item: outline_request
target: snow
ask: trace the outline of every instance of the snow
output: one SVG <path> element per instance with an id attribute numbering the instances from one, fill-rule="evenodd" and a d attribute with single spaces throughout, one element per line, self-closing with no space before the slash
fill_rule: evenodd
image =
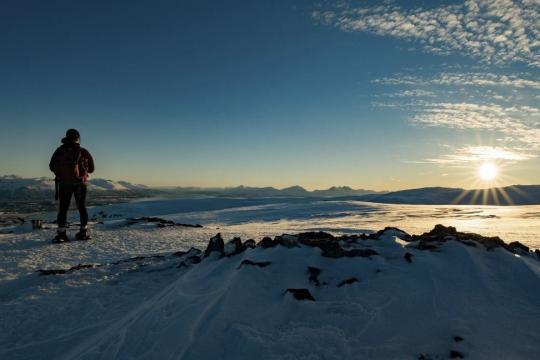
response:
<path id="1" fill-rule="evenodd" d="M 532 359 L 540 350 L 540 261 L 533 256 L 513 254 L 501 248 L 489 252 L 481 246 L 472 247 L 456 241 L 447 241 L 436 251 L 420 251 L 398 231 L 389 229 L 380 239 L 359 240 L 346 246 L 375 250 L 379 255 L 369 257 L 335 258 L 322 257 L 320 248 L 303 246 L 248 249 L 237 255 L 220 258 L 215 252 L 195 265 L 187 260 L 193 253 L 175 257 L 174 252 L 195 246 L 203 250 L 211 237 L 220 231 L 225 241 L 239 235 L 245 240 L 285 232 L 291 234 L 302 226 L 340 229 L 336 219 L 346 220 L 341 233 L 353 233 L 352 218 L 360 206 L 383 211 L 372 204 L 320 202 L 312 203 L 247 203 L 236 199 L 235 208 L 229 203 L 199 204 L 199 211 L 192 211 L 186 202 L 160 202 L 146 202 L 96 208 L 90 212 L 122 213 L 122 218 L 105 219 L 105 225 L 91 223 L 92 241 L 52 245 L 45 241 L 53 236 L 54 228 L 37 231 L 26 230 L 0 236 L 0 358 L 8 359 L 387 359 L 448 358 L 452 349 L 471 359 Z M 203 220 L 204 228 L 156 227 L 156 223 L 143 223 L 126 226 L 123 218 L 144 215 L 162 216 L 177 221 Z M 68 269 L 78 264 L 104 264 L 99 267 L 74 270 L 62 275 L 39 276 L 38 269 Z M 284 291 L 290 288 L 307 288 L 316 301 L 300 301 Z M 319 287 L 309 280 L 308 267 L 320 268 Z M 239 265 L 244 261 L 271 262 L 268 266 Z M 123 259 L 151 255 L 163 256 L 118 262 Z M 406 252 L 413 254 L 411 264 L 403 258 Z M 359 281 L 339 286 L 343 281 L 353 278 Z"/>

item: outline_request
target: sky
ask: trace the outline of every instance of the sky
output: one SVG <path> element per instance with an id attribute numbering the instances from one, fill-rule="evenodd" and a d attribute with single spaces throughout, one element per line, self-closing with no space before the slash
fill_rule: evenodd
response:
<path id="1" fill-rule="evenodd" d="M 2 0 L 0 8 L 0 175 L 14 174 L 25 177 L 51 176 L 47 163 L 68 127 L 80 130 L 82 145 L 93 154 L 96 164 L 95 177 L 128 181 L 155 186 L 303 186 L 309 189 L 343 185 L 376 190 L 389 190 L 429 186 L 475 187 L 540 183 L 540 2 L 536 0 L 405 1 L 161 1 L 80 1 Z M 499 175 L 492 181 L 482 180 L 477 171 L 485 163 L 495 164 Z"/>

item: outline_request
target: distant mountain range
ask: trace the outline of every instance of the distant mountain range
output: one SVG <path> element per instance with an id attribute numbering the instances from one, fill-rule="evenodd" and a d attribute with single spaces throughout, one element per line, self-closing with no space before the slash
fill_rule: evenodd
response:
<path id="1" fill-rule="evenodd" d="M 533 205 L 540 204 L 540 185 L 516 185 L 504 187 L 485 189 L 467 190 L 458 188 L 430 187 L 398 191 L 381 194 L 370 194 L 359 197 L 359 200 L 381 203 L 406 204 L 447 205 Z"/>
<path id="2" fill-rule="evenodd" d="M 219 196 L 252 197 L 331 197 L 354 196 L 360 196 L 368 194 L 383 194 L 374 191 L 362 189 L 353 189 L 347 186 L 338 187 L 334 187 L 324 190 L 319 190 L 309 191 L 300 186 L 293 186 L 281 189 L 277 189 L 272 187 L 255 187 L 237 186 L 239 187 L 219 188 L 207 188 L 185 187 L 179 187 L 165 190 L 180 195 L 196 195 Z"/>
<path id="3" fill-rule="evenodd" d="M 45 198 L 51 195 L 54 191 L 54 179 L 45 177 L 37 178 L 24 178 L 13 175 L 0 176 L 0 200 L 9 200 Z M 124 181 L 117 181 L 102 179 L 90 179 L 88 183 L 89 190 L 102 193 L 111 192 L 133 192 L 142 193 L 150 189 L 143 185 L 132 184 Z"/>
<path id="4" fill-rule="evenodd" d="M 129 198 L 160 196 L 171 197 L 197 196 L 234 197 L 253 198 L 274 197 L 317 198 L 331 198 L 348 199 L 381 203 L 441 205 L 517 205 L 540 204 L 540 185 L 518 185 L 499 188 L 471 190 L 466 190 L 458 188 L 430 187 L 389 192 L 379 192 L 362 189 L 354 189 L 348 186 L 334 187 L 324 190 L 317 190 L 309 191 L 300 186 L 293 186 L 282 189 L 278 189 L 271 187 L 251 187 L 243 186 L 224 188 L 203 188 L 193 187 L 153 188 L 124 181 L 117 181 L 102 179 L 90 179 L 89 188 L 95 195 L 103 198 L 117 196 Z M 44 177 L 38 178 L 24 178 L 12 175 L 0 176 L 0 201 L 13 200 L 18 201 L 42 199 L 50 198 L 54 192 L 54 179 Z"/>

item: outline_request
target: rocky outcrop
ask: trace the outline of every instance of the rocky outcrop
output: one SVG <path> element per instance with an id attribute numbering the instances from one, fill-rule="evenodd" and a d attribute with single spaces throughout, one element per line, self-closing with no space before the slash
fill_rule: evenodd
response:
<path id="1" fill-rule="evenodd" d="M 210 256 L 209 255 L 213 252 L 217 252 L 220 256 L 224 256 L 225 252 L 225 248 L 224 241 L 220 232 L 213 237 L 210 240 L 204 253 L 204 257 Z"/>
<path id="2" fill-rule="evenodd" d="M 302 288 L 290 288 L 285 291 L 285 293 L 291 293 L 297 301 L 298 300 L 304 300 L 315 301 L 315 299 L 309 291 L 308 289 Z"/>
<path id="3" fill-rule="evenodd" d="M 126 226 L 129 226 L 140 223 L 156 223 L 158 227 L 170 227 L 175 226 L 195 228 L 202 228 L 202 225 L 198 224 L 191 224 L 177 223 L 171 220 L 168 220 L 156 217 L 141 217 L 139 218 L 130 218 L 126 219 Z"/>
<path id="4" fill-rule="evenodd" d="M 470 241 L 483 245 L 486 250 L 492 250 L 500 247 L 514 253 L 521 251 L 529 252 L 529 248 L 518 242 L 514 242 L 510 244 L 506 244 L 503 240 L 498 237 L 488 237 L 477 234 L 471 233 L 458 232 L 455 227 L 438 224 L 432 230 L 421 235 L 412 235 L 411 241 L 418 241 L 417 249 L 422 250 L 430 250 L 438 248 L 443 242 L 454 240 L 470 246 L 476 246 Z"/>

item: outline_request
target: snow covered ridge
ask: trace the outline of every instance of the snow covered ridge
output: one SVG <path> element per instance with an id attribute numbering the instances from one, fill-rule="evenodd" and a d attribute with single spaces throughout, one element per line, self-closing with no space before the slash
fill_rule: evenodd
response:
<path id="1" fill-rule="evenodd" d="M 49 192 L 54 191 L 54 179 L 46 177 L 34 178 L 24 178 L 13 175 L 9 175 L 5 176 L 0 176 L 0 194 L 12 194 L 17 195 L 18 192 L 23 195 L 27 194 L 43 192 Z M 88 180 L 90 190 L 103 191 L 123 191 L 144 190 L 149 188 L 143 185 L 134 184 L 124 181 L 116 181 L 96 178 L 92 178 Z"/>
<path id="2" fill-rule="evenodd" d="M 192 249 L 169 254 L 142 256 L 99 264 L 80 264 L 67 269 L 43 268 L 37 273 L 1 287 L 0 358 L 19 359 L 57 358 L 62 359 L 313 359 L 529 359 L 536 358 L 540 344 L 540 252 L 533 253 L 519 243 L 506 244 L 498 238 L 462 233 L 453 228 L 439 225 L 427 233 L 412 236 L 397 228 L 386 228 L 374 234 L 336 236 L 323 232 L 312 232 L 264 238 L 258 242 L 236 238 L 226 242 L 219 234 L 211 238 L 205 250 Z M 77 244 L 51 245 L 52 250 L 67 251 Z"/>

